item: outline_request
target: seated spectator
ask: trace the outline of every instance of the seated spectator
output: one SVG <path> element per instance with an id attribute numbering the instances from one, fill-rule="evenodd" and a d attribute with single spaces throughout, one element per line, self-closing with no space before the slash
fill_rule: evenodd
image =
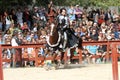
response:
<path id="1" fill-rule="evenodd" d="M 29 28 L 27 23 L 25 22 L 24 22 L 22 27 L 21 28 L 23 31 L 24 33 L 25 30 L 29 31 Z"/>
<path id="2" fill-rule="evenodd" d="M 84 63 L 86 63 L 90 64 L 91 63 L 91 59 L 92 55 L 93 54 L 89 53 L 87 49 L 84 49 L 82 54 Z"/>
<path id="3" fill-rule="evenodd" d="M 98 39 L 98 35 L 96 30 L 92 30 L 92 32 L 90 36 L 93 40 L 97 41 Z"/>
<path id="4" fill-rule="evenodd" d="M 103 15 L 100 15 L 100 19 L 99 17 L 98 22 L 99 26 L 103 23 L 105 22 L 104 17 Z"/>
<path id="5" fill-rule="evenodd" d="M 93 56 L 92 59 L 92 63 L 96 63 L 96 58 L 94 57 L 96 54 L 98 47 L 99 46 L 93 45 L 88 45 L 88 47 L 87 45 L 85 49 L 87 49 L 89 53 Z"/>
<path id="6" fill-rule="evenodd" d="M 102 23 L 100 27 L 100 29 L 101 29 L 103 34 L 105 34 L 107 29 L 107 25 L 106 27 L 105 23 Z"/>
<path id="7" fill-rule="evenodd" d="M 39 24 L 35 23 L 33 25 L 33 30 L 31 31 L 36 32 L 38 31 L 38 25 Z"/>
<path id="8" fill-rule="evenodd" d="M 29 61 L 24 60 L 25 58 L 29 58 L 28 55 L 27 48 L 25 48 L 21 51 L 23 51 L 22 54 L 23 62 L 23 66 L 26 67 L 28 62 Z"/>
<path id="9" fill-rule="evenodd" d="M 3 49 L 2 52 L 2 59 L 10 59 L 11 58 L 11 54 L 10 49 Z M 3 68 L 7 68 L 10 67 L 10 63 L 8 62 L 3 62 L 2 65 L 3 63 Z"/>
<path id="10" fill-rule="evenodd" d="M 107 46 L 105 45 L 99 45 L 99 47 L 98 47 L 96 55 L 100 56 L 97 58 L 97 63 L 99 63 L 103 62 L 104 63 L 106 59 Z"/>
<path id="11" fill-rule="evenodd" d="M 106 36 L 107 40 L 111 40 L 112 39 L 111 36 L 111 32 L 112 34 L 111 30 L 108 30 L 106 34 Z"/>
<path id="12" fill-rule="evenodd" d="M 35 57 L 35 49 L 33 48 L 27 48 L 28 57 L 31 58 Z M 34 65 L 34 61 L 29 61 L 29 65 L 32 66 Z"/>
<path id="13" fill-rule="evenodd" d="M 36 43 L 34 37 L 34 33 L 30 33 L 26 38 L 28 42 L 27 41 L 28 44 L 32 43 Z"/>
<path id="14" fill-rule="evenodd" d="M 3 49 L 2 54 L 3 54 L 3 58 L 6 59 L 10 59 L 11 57 L 10 49 Z"/>
<path id="15" fill-rule="evenodd" d="M 101 30 L 98 34 L 98 41 L 103 41 L 104 39 L 104 35 Z"/>

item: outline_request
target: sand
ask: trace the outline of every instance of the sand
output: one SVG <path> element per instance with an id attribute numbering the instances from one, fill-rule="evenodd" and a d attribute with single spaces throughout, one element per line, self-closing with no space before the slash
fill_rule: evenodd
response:
<path id="1" fill-rule="evenodd" d="M 106 63 L 108 64 L 99 64 L 83 65 L 85 66 L 81 65 L 69 65 L 69 68 L 64 69 L 52 70 L 47 71 L 43 68 L 39 67 L 35 67 L 23 68 L 7 68 L 3 69 L 4 75 L 4 80 L 113 80 L 112 71 L 112 64 L 108 63 L 110 64 Z M 120 68 L 120 63 L 119 62 L 119 66 Z M 120 71 L 120 70 L 119 68 L 119 73 Z M 120 74 L 119 75 L 120 77 Z"/>

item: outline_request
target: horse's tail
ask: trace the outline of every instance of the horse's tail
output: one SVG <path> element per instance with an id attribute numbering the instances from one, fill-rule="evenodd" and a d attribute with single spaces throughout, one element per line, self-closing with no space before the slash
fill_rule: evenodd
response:
<path id="1" fill-rule="evenodd" d="M 83 50 L 82 42 L 83 42 L 82 38 L 78 38 L 78 48 Z"/>

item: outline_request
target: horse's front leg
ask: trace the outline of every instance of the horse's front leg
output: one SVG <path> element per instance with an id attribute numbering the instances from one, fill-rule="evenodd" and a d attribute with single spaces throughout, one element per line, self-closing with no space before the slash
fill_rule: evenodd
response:
<path id="1" fill-rule="evenodd" d="M 54 52 L 53 54 L 52 61 L 53 64 L 57 64 L 57 58 L 56 60 L 57 55 L 58 54 Z"/>
<path id="2" fill-rule="evenodd" d="M 61 52 L 60 59 L 61 64 L 64 64 L 64 52 Z"/>

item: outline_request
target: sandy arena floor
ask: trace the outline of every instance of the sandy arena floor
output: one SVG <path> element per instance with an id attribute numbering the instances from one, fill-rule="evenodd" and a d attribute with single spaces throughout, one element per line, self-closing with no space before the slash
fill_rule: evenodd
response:
<path id="1" fill-rule="evenodd" d="M 113 80 L 112 75 L 112 64 L 91 64 L 93 65 L 80 66 L 82 65 L 76 66 L 69 66 L 69 68 L 65 69 L 51 70 L 47 71 L 43 68 L 38 67 L 26 68 L 9 68 L 3 69 L 4 75 L 4 80 Z M 120 68 L 120 63 L 119 62 L 119 66 Z M 119 68 L 119 73 L 120 71 L 120 70 Z M 119 75 L 120 77 L 120 74 Z"/>

